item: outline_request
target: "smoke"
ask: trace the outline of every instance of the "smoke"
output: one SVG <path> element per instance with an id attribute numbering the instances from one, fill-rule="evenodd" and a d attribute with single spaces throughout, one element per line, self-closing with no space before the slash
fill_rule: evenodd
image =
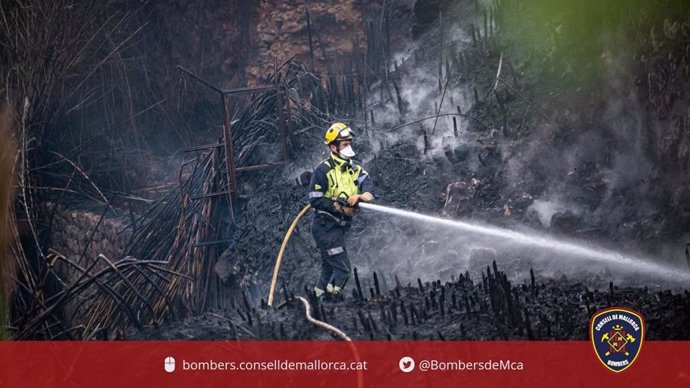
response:
<path id="1" fill-rule="evenodd" d="M 665 61 L 677 61 L 670 54 L 663 60 L 656 57 L 655 68 L 640 69 L 649 53 L 644 45 L 645 35 L 630 34 L 630 30 L 657 31 L 683 12 L 652 9 L 642 4 L 623 19 L 617 19 L 618 12 L 604 12 L 597 8 L 584 14 L 552 6 L 567 17 L 544 16 L 562 24 L 555 31 L 538 31 L 539 25 L 512 26 L 513 50 L 506 56 L 515 64 L 526 58 L 519 53 L 539 51 L 533 43 L 545 36 L 557 37 L 547 45 L 552 55 L 522 69 L 529 71 L 541 70 L 542 79 L 532 80 L 532 101 L 546 117 L 533 117 L 531 131 L 514 143 L 501 145 L 507 192 L 525 189 L 536 199 L 527 210 L 546 228 L 554 228 L 552 217 L 569 212 L 577 222 L 569 232 L 574 234 L 589 230 L 588 238 L 612 242 L 654 257 L 658 262 L 683 263 L 683 246 L 690 213 L 678 198 L 688 196 L 687 152 L 688 138 L 676 135 L 685 114 L 682 100 L 677 102 L 676 120 L 657 114 L 652 92 L 655 71 L 668 71 Z M 567 21 L 571 18 L 590 17 L 590 22 Z M 665 39 L 656 34 L 657 44 Z"/>
<path id="2" fill-rule="evenodd" d="M 444 46 L 439 45 L 440 32 L 435 26 L 418 40 L 394 55 L 388 69 L 389 77 L 372 85 L 367 104 L 373 108 L 375 134 L 372 150 L 375 155 L 398 144 L 409 144 L 411 139 L 415 139 L 415 145 L 420 155 L 427 159 L 443 158 L 446 151 L 475 140 L 468 132 L 468 119 L 459 116 L 455 117 L 456 129 L 453 124 L 453 117 L 448 115 L 468 111 L 472 106 L 471 83 L 465 78 L 471 69 L 464 68 L 456 54 L 470 47 L 472 43 L 466 29 L 459 26 L 473 21 L 473 15 L 464 13 L 445 18 L 446 27 L 443 32 Z M 439 113 L 445 116 L 434 118 Z M 418 121 L 420 122 L 409 125 L 402 125 Z"/>
<path id="3" fill-rule="evenodd" d="M 500 110 L 492 107 L 496 65 L 469 33 L 471 25 L 480 26 L 478 16 L 459 3 L 445 20 L 444 49 L 443 62 L 437 26 L 395 56 L 389 68 L 390 80 L 374 84 L 366 105 L 373 111 L 374 123 L 368 124 L 373 137 L 364 162 L 382 163 L 378 158 L 391 156 L 405 164 L 401 167 L 386 163 L 378 175 L 384 188 L 395 191 L 382 202 L 408 209 L 431 209 L 424 212 L 437 215 L 443 202 L 429 195 L 429 187 L 443 180 L 444 185 L 473 176 L 491 181 L 494 200 L 475 212 L 477 218 L 501 222 L 519 231 L 533 220 L 531 233 L 552 233 L 562 240 L 570 238 L 592 248 L 600 247 L 681 269 L 683 231 L 673 227 L 674 207 L 683 208 L 690 186 L 680 172 L 662 163 L 665 145 L 679 136 L 657 120 L 650 120 L 647 104 L 632 81 L 635 70 L 627 32 L 608 28 L 607 13 L 596 11 L 600 28 L 592 28 L 592 23 L 569 22 L 555 4 L 550 11 L 557 14 L 528 19 L 523 15 L 507 15 L 519 26 L 500 25 L 504 45 L 504 79 L 515 90 L 496 84 L 511 119 L 488 129 L 465 117 L 456 117 L 457 137 L 451 117 L 423 120 L 411 125 L 401 125 L 440 113 L 480 114 L 485 125 Z M 490 237 L 480 236 L 362 211 L 349 238 L 348 251 L 366 289 L 373 270 L 390 286 L 395 276 L 403 283 L 434 279 L 449 280 L 468 270 L 475 280 L 493 259 L 514 280 L 526 279 L 526 269 L 532 266 L 538 276 L 556 278 L 564 276 L 593 287 L 607 286 L 610 280 L 619 285 L 671 286 L 667 279 L 622 265 L 564 252 L 536 249 Z M 480 141 L 488 138 L 498 145 L 498 162 L 482 167 L 477 160 L 482 150 Z M 507 219 L 495 207 L 529 193 L 525 206 Z M 452 155 L 465 147 L 469 156 L 453 160 Z M 553 17 L 557 23 L 521 22 L 527 20 L 547 20 Z M 521 85 L 513 82 L 510 72 L 514 70 Z M 487 31 L 474 27 L 483 37 Z M 577 17 L 590 18 L 589 11 Z M 428 182 L 420 189 L 419 181 Z"/>
<path id="4" fill-rule="evenodd" d="M 647 104 L 631 80 L 635 70 L 629 35 L 624 29 L 590 28 L 591 24 L 573 24 L 551 33 L 552 58 L 527 59 L 537 64 L 530 68 L 523 61 L 537 50 L 524 47 L 524 40 L 506 52 L 506 61 L 527 71 L 546 74 L 545 80 L 529 80 L 537 94 L 527 106 L 524 122 L 529 129 L 516 139 L 506 135 L 508 127 L 498 132 L 501 161 L 495 168 L 502 174 L 500 197 L 510 199 L 517 193 L 529 193 L 535 200 L 525 208 L 525 219 L 535 218 L 543 229 L 555 229 L 555 219 L 561 220 L 559 234 L 592 239 L 615 250 L 622 249 L 634 256 L 645 256 L 672 266 L 683 265 L 680 229 L 669 231 L 674 215 L 669 203 L 682 207 L 680 198 L 690 191 L 678 188 L 678 182 L 688 181 L 677 170 L 665 170 L 660 164 L 664 140 L 669 138 L 668 127 L 650 119 Z M 366 217 L 367 229 L 378 229 L 371 234 L 362 232 L 360 250 L 367 253 L 361 272 L 386 269 L 411 282 L 417 276 L 446 279 L 468 270 L 476 273 L 495 259 L 515 270 L 516 276 L 524 276 L 525 264 L 534 265 L 543 276 L 566 276 L 596 283 L 613 277 L 616 282 L 645 283 L 646 275 L 594 261 L 586 265 L 567 254 L 525 249 L 491 239 L 465 236 L 457 232 L 373 216 Z M 463 68 L 449 86 L 439 108 L 448 66 L 444 64 L 440 85 L 438 73 L 439 53 L 438 34 L 430 33 L 395 57 L 400 69 L 395 75 L 406 110 L 402 115 L 392 86 L 382 83 L 375 85 L 368 104 L 373 104 L 377 127 L 389 128 L 440 112 L 476 112 L 473 88 L 483 91 L 481 79 L 463 79 Z M 420 122 L 376 137 L 382 145 L 373 151 L 378 154 L 399 144 L 414 143 L 419 156 L 426 159 L 446 158 L 448 149 L 475 144 L 478 137 L 470 120 L 459 119 L 458 137 L 453 136 L 452 120 L 448 118 Z M 471 51 L 472 41 L 465 27 L 477 18 L 469 15 L 447 29 L 447 45 L 457 47 L 460 53 Z M 477 173 L 476 154 L 460 165 Z M 580 38 L 592 47 L 573 47 Z M 534 44 L 540 34 L 530 32 Z M 525 102 L 514 105 L 524 112 Z M 563 214 L 571 224 L 563 225 Z M 548 70 L 534 68 L 543 64 Z M 461 181 L 465 176 L 450 177 Z"/>
<path id="5" fill-rule="evenodd" d="M 534 212 L 537 216 L 542 225 L 547 228 L 551 226 L 551 221 L 554 214 L 564 211 L 569 209 L 561 203 L 543 200 L 536 200 L 527 208 L 528 212 Z"/>
<path id="6" fill-rule="evenodd" d="M 649 134 L 644 121 L 644 109 L 633 93 L 621 87 L 616 79 L 599 102 L 602 107 L 586 115 L 565 113 L 563 125 L 549 123 L 539 126 L 521 145 L 504 145 L 504 157 L 509 185 L 513 187 L 524 186 L 538 189 L 537 194 L 549 199 L 550 207 L 538 199 L 532 206 L 542 217 L 547 216 L 545 212 L 565 210 L 563 203 L 575 203 L 588 210 L 589 222 L 614 228 L 625 222 L 634 222 L 662 209 L 655 207 L 651 196 L 652 182 L 658 177 L 646 147 Z M 625 68 L 621 62 L 610 64 L 619 71 Z M 545 225 L 551 224 L 540 218 L 541 223 Z"/>

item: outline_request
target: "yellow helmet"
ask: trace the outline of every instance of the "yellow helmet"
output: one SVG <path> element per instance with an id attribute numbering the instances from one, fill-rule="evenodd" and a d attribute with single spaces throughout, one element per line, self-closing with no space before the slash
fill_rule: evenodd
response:
<path id="1" fill-rule="evenodd" d="M 345 124 L 341 122 L 337 122 L 332 124 L 326 132 L 324 138 L 326 146 L 336 141 L 345 140 L 352 140 L 354 135 L 351 129 Z"/>

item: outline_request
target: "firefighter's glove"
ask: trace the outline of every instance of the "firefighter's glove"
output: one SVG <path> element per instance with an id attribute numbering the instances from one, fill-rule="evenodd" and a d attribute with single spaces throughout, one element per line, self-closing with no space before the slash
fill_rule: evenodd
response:
<path id="1" fill-rule="evenodd" d="M 348 217 L 354 217 L 356 213 L 356 209 L 352 207 L 347 206 L 343 206 L 342 209 L 343 214 L 347 216 Z"/>
<path id="2" fill-rule="evenodd" d="M 352 217 L 356 214 L 356 209 L 352 207 L 342 204 L 339 202 L 334 202 L 333 207 L 334 205 L 334 210 L 338 213 L 344 214 L 344 215 L 348 217 Z"/>
<path id="3" fill-rule="evenodd" d="M 347 201 L 349 206 L 354 207 L 359 201 L 368 202 L 372 202 L 374 198 L 372 194 L 368 192 L 366 192 L 362 194 L 356 194 L 349 197 Z"/>
<path id="4" fill-rule="evenodd" d="M 374 200 L 374 196 L 369 192 L 365 192 L 359 196 L 359 200 L 365 202 L 371 202 Z"/>

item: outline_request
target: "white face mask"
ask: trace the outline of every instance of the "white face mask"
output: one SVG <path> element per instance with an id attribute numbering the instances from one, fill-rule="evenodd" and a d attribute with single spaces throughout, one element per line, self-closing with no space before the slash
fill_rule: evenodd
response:
<path id="1" fill-rule="evenodd" d="M 348 146 L 339 151 L 339 155 L 344 158 L 349 159 L 355 156 L 355 153 L 350 145 L 348 145 Z"/>

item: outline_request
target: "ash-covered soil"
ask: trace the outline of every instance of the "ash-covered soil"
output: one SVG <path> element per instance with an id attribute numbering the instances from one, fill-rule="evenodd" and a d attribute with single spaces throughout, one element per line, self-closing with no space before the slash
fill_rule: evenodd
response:
<path id="1" fill-rule="evenodd" d="M 480 280 L 472 279 L 467 273 L 447 282 L 436 281 L 394 286 L 392 290 L 383 293 L 377 277 L 372 288 L 366 289 L 352 285 L 352 294 L 341 302 L 326 301 L 318 303 L 310 297 L 314 318 L 324 321 L 340 329 L 354 340 L 588 340 L 589 317 L 598 310 L 611 306 L 625 306 L 641 312 L 647 323 L 647 340 L 690 340 L 690 292 L 653 291 L 646 288 L 631 287 L 621 288 L 611 285 L 608 290 L 596 290 L 566 279 L 533 279 L 528 275 L 524 281 L 511 283 L 495 264 L 486 269 Z M 282 292 L 277 298 L 275 309 L 264 306 L 251 306 L 246 297 L 232 301 L 232 307 L 224 311 L 212 311 L 180 321 L 128 333 L 127 339 L 166 340 L 321 340 L 338 339 L 335 335 L 307 321 L 303 304 L 291 293 Z"/>

